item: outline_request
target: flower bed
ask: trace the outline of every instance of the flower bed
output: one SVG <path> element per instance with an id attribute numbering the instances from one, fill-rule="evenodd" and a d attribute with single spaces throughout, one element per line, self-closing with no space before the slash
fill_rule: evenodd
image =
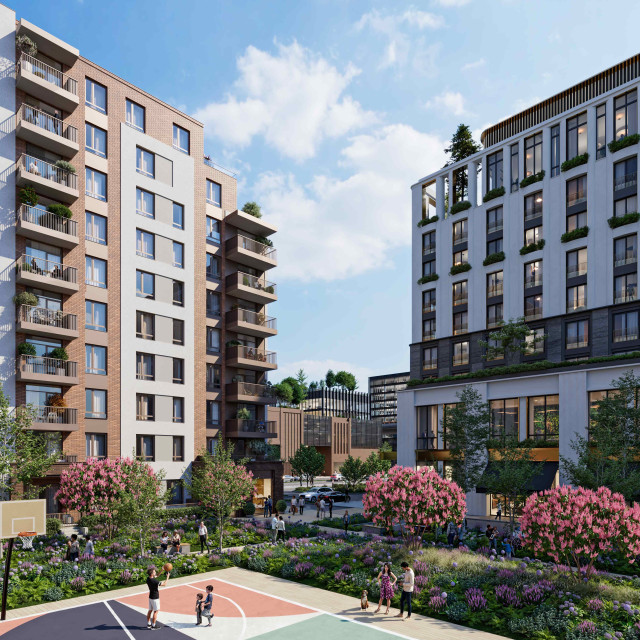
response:
<path id="1" fill-rule="evenodd" d="M 313 522 L 317 526 L 340 529 L 344 529 L 344 522 L 342 517 L 336 517 L 334 518 L 326 518 Z M 350 514 L 349 530 L 358 532 L 362 531 L 362 524 L 368 521 L 362 514 Z"/>

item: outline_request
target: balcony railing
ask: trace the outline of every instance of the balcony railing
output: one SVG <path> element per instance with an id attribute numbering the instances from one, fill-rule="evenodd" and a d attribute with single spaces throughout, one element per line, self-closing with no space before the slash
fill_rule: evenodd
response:
<path id="1" fill-rule="evenodd" d="M 272 352 L 242 345 L 231 347 L 228 351 L 229 357 L 234 358 L 246 359 L 273 365 L 277 364 L 276 352 Z"/>
<path id="2" fill-rule="evenodd" d="M 614 260 L 614 265 L 616 267 L 637 262 L 637 254 L 635 251 L 631 254 L 621 254 L 615 255 Z"/>
<path id="3" fill-rule="evenodd" d="M 614 191 L 616 191 L 637 185 L 637 172 L 633 172 L 614 178 Z"/>
<path id="4" fill-rule="evenodd" d="M 77 425 L 77 409 L 73 408 L 68 408 L 48 406 L 38 406 L 31 405 L 31 408 L 34 413 L 33 420 L 34 423 L 60 424 L 73 425 Z"/>
<path id="5" fill-rule="evenodd" d="M 613 330 L 613 342 L 620 342 L 638 340 L 638 328 L 634 329 L 629 329 Z"/>
<path id="6" fill-rule="evenodd" d="M 78 95 L 77 86 L 77 81 L 58 70 L 35 58 L 25 53 L 20 56 L 19 67 L 56 86 L 63 89 L 76 96 Z"/>
<path id="7" fill-rule="evenodd" d="M 615 295 L 614 300 L 615 303 L 631 302 L 637 300 L 637 290 L 625 292 L 618 292 L 618 295 Z"/>
<path id="8" fill-rule="evenodd" d="M 543 210 L 543 204 L 537 204 L 530 208 L 525 210 L 524 217 L 525 220 L 530 220 L 542 216 Z"/>
<path id="9" fill-rule="evenodd" d="M 61 311 L 26 305 L 21 305 L 18 309 L 17 322 L 26 322 L 43 326 L 75 331 L 77 328 L 77 317 L 75 314 L 65 313 Z"/>
<path id="10" fill-rule="evenodd" d="M 268 259 L 276 261 L 277 253 L 275 248 L 271 246 L 241 235 L 238 235 L 238 247 L 260 255 Z"/>
<path id="11" fill-rule="evenodd" d="M 580 297 L 575 300 L 572 304 L 567 304 L 567 311 L 575 311 L 584 309 L 587 305 L 587 298 L 585 295 L 584 297 Z"/>
<path id="12" fill-rule="evenodd" d="M 270 282 L 265 279 L 241 272 L 232 275 L 237 278 L 237 284 L 243 286 L 265 291 L 267 293 L 272 294 L 276 294 L 276 287 L 275 283 Z"/>
<path id="13" fill-rule="evenodd" d="M 453 305 L 456 306 L 466 304 L 468 303 L 468 297 L 465 293 L 465 295 L 454 296 L 453 299 Z"/>
<path id="14" fill-rule="evenodd" d="M 269 421 L 250 419 L 245 420 L 239 419 L 234 422 L 234 427 L 237 423 L 237 432 L 266 433 L 271 433 L 276 432 L 276 421 Z"/>
<path id="15" fill-rule="evenodd" d="M 433 435 L 429 436 L 417 437 L 417 443 L 416 448 L 419 450 L 438 450 L 437 436 Z M 446 444 L 441 448 L 446 450 Z"/>
<path id="16" fill-rule="evenodd" d="M 425 370 L 435 370 L 438 368 L 437 363 L 437 361 L 423 361 L 422 369 Z"/>
<path id="17" fill-rule="evenodd" d="M 23 254 L 17 262 L 18 273 L 28 272 L 56 280 L 64 281 L 73 284 L 77 284 L 77 270 L 75 267 L 65 266 L 64 264 L 25 254 Z"/>
<path id="18" fill-rule="evenodd" d="M 431 332 L 429 332 L 423 333 L 423 341 L 435 340 L 436 335 L 435 331 Z"/>
<path id="19" fill-rule="evenodd" d="M 528 320 L 534 320 L 539 319 L 543 317 L 543 313 L 541 309 L 539 310 L 531 310 L 529 311 L 525 310 L 525 319 Z"/>
<path id="20" fill-rule="evenodd" d="M 543 282 L 542 277 L 541 275 L 529 278 L 525 278 L 525 288 L 530 288 L 534 287 L 541 286 Z"/>
<path id="21" fill-rule="evenodd" d="M 16 213 L 17 221 L 34 224 L 49 230 L 65 234 L 77 238 L 77 222 L 57 215 L 44 209 L 23 204 Z"/>
<path id="22" fill-rule="evenodd" d="M 567 350 L 572 349 L 583 348 L 588 346 L 588 340 L 578 340 L 571 342 L 567 342 L 566 347 Z"/>
<path id="23" fill-rule="evenodd" d="M 503 295 L 503 285 L 496 285 L 498 286 L 494 286 L 488 287 L 487 292 L 487 296 L 490 297 L 500 296 Z"/>
<path id="24" fill-rule="evenodd" d="M 458 234 L 454 234 L 453 239 L 453 243 L 454 245 L 459 243 L 466 242 L 468 239 L 468 233 L 460 233 Z"/>
<path id="25" fill-rule="evenodd" d="M 20 109 L 19 114 L 21 121 L 30 123 L 43 130 L 64 138 L 74 143 L 77 143 L 77 129 L 71 125 L 67 125 L 61 120 L 45 112 L 25 103 Z"/>
<path id="26" fill-rule="evenodd" d="M 571 278 L 581 276 L 587 274 L 587 263 L 586 262 L 582 263 L 576 264 L 567 267 L 567 278 Z"/>
<path id="27" fill-rule="evenodd" d="M 33 175 L 37 176 L 71 189 L 77 190 L 77 174 L 58 167 L 45 161 L 30 155 L 23 154 L 19 161 L 24 170 Z"/>
<path id="28" fill-rule="evenodd" d="M 204 164 L 212 168 L 220 171 L 231 177 L 236 178 L 238 174 L 226 168 L 212 160 L 209 156 L 204 156 Z"/>
<path id="29" fill-rule="evenodd" d="M 244 382 L 234 382 L 226 385 L 226 393 L 229 395 L 235 395 L 250 396 L 258 398 L 274 398 L 274 392 L 272 387 L 268 385 L 259 384 Z"/>
<path id="30" fill-rule="evenodd" d="M 491 223 L 487 225 L 487 232 L 490 233 L 498 231 L 503 229 L 503 221 L 501 221 L 497 222 Z"/>
<path id="31" fill-rule="evenodd" d="M 228 315 L 228 320 L 231 322 L 244 322 L 250 324 L 256 325 L 275 330 L 276 328 L 276 318 L 267 316 L 262 313 L 255 312 L 248 310 L 239 308 L 231 311 Z"/>
<path id="32" fill-rule="evenodd" d="M 469 363 L 469 358 L 467 354 L 463 355 L 457 356 L 454 355 L 452 361 L 453 362 L 453 366 L 457 366 L 468 365 Z"/>
<path id="33" fill-rule="evenodd" d="M 434 244 L 430 244 L 423 247 L 423 255 L 430 255 L 436 252 L 436 245 Z"/>
<path id="34" fill-rule="evenodd" d="M 423 313 L 427 313 L 432 312 L 436 310 L 436 303 L 434 302 L 423 306 Z"/>
<path id="35" fill-rule="evenodd" d="M 76 378 L 77 376 L 77 362 L 48 357 L 37 356 L 21 355 L 18 362 L 21 370 L 29 373 L 43 375 L 53 375 Z"/>
<path id="36" fill-rule="evenodd" d="M 569 207 L 577 205 L 583 203 L 587 201 L 587 197 L 586 192 L 582 191 L 571 195 L 567 197 L 567 206 Z"/>
<path id="37" fill-rule="evenodd" d="M 469 332 L 468 331 L 468 325 L 466 322 L 465 324 L 461 324 L 453 327 L 453 335 L 457 335 Z"/>

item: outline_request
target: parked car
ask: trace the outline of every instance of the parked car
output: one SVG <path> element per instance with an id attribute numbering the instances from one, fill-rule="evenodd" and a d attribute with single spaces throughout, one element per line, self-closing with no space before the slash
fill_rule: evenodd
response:
<path id="1" fill-rule="evenodd" d="M 331 481 L 340 481 L 344 480 L 344 479 L 341 473 L 335 473 L 331 475 Z"/>
<path id="2" fill-rule="evenodd" d="M 286 482 L 295 482 L 300 480 L 299 476 L 285 475 L 283 477 L 283 481 Z"/>
<path id="3" fill-rule="evenodd" d="M 324 485 L 323 487 L 315 487 L 304 493 L 305 499 L 308 502 L 314 503 L 322 495 L 326 495 L 330 493 L 333 493 L 333 489 Z"/>
<path id="4" fill-rule="evenodd" d="M 347 496 L 344 492 L 333 491 L 327 494 L 323 494 L 323 497 L 328 497 L 332 499 L 334 503 L 337 502 L 348 502 Z"/>

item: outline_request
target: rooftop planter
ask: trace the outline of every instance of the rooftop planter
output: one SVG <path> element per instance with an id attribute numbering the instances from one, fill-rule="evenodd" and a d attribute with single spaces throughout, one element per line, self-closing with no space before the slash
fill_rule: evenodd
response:
<path id="1" fill-rule="evenodd" d="M 561 171 L 564 172 L 574 168 L 578 166 L 586 164 L 588 161 L 589 155 L 588 153 L 584 153 L 566 161 L 561 164 Z"/>
<path id="2" fill-rule="evenodd" d="M 460 212 L 471 208 L 471 201 L 460 201 L 453 204 L 450 209 L 449 214 L 454 215 Z"/>
<path id="3" fill-rule="evenodd" d="M 619 217 L 614 216 L 609 218 L 608 221 L 609 226 L 613 229 L 629 224 L 637 222 L 640 220 L 640 213 L 636 212 L 631 212 Z"/>
<path id="4" fill-rule="evenodd" d="M 579 228 L 572 231 L 563 233 L 561 237 L 561 242 L 564 243 L 569 242 L 576 239 L 583 238 L 587 236 L 589 231 L 588 225 L 583 227 Z"/>
<path id="5" fill-rule="evenodd" d="M 435 281 L 439 278 L 438 274 L 430 274 L 432 275 L 424 276 L 422 277 L 417 280 L 417 284 L 422 285 L 420 284 L 425 284 L 430 282 Z"/>
<path id="6" fill-rule="evenodd" d="M 520 255 L 525 255 L 532 252 L 539 250 L 543 248 L 545 244 L 545 240 L 541 239 L 536 243 L 532 243 L 528 245 L 523 246 L 520 250 Z"/>
<path id="7" fill-rule="evenodd" d="M 628 135 L 621 139 L 611 141 L 608 145 L 609 150 L 613 153 L 630 146 L 636 144 L 640 141 L 640 134 L 631 134 L 633 135 Z"/>
<path id="8" fill-rule="evenodd" d="M 461 263 L 463 264 L 453 265 L 450 270 L 449 275 L 454 275 L 465 272 L 471 270 L 471 265 L 468 263 Z"/>
<path id="9" fill-rule="evenodd" d="M 523 188 L 530 185 L 543 180 L 546 171 L 542 170 L 542 171 L 527 177 L 523 179 L 520 183 L 520 187 Z"/>
<path id="10" fill-rule="evenodd" d="M 505 195 L 505 190 L 504 186 L 500 186 L 502 187 L 495 188 L 488 191 L 483 198 L 483 202 L 487 202 L 494 199 Z"/>
<path id="11" fill-rule="evenodd" d="M 434 216 L 430 218 L 424 218 L 419 221 L 418 221 L 417 225 L 418 227 L 422 227 L 435 222 L 439 220 L 439 216 Z"/>
<path id="12" fill-rule="evenodd" d="M 504 251 L 494 253 L 490 254 L 484 259 L 483 264 L 485 266 L 500 262 L 505 260 L 505 255 Z"/>

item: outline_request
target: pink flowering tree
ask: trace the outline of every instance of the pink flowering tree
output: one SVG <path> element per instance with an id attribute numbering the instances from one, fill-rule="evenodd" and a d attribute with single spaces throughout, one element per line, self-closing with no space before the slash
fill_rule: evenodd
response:
<path id="1" fill-rule="evenodd" d="M 616 547 L 633 562 L 640 549 L 640 508 L 636 503 L 632 508 L 627 507 L 623 496 L 603 486 L 595 490 L 564 486 L 531 495 L 524 504 L 521 520 L 521 527 L 524 540 L 537 554 L 548 554 L 553 560 L 580 568 L 580 558 L 588 559 L 587 572 L 591 571 L 594 563 L 599 554 L 605 553 Z"/>
<path id="2" fill-rule="evenodd" d="M 432 469 L 426 468 L 415 470 L 408 467 L 394 466 L 385 477 L 382 473 L 377 473 L 368 479 L 363 497 L 364 516 L 371 518 L 372 522 L 384 526 L 390 530 L 396 524 L 402 524 L 405 532 L 411 535 L 416 535 L 422 530 L 433 525 L 443 527 L 450 521 L 461 523 L 466 515 L 466 502 L 464 492 L 455 482 L 445 479 Z"/>

